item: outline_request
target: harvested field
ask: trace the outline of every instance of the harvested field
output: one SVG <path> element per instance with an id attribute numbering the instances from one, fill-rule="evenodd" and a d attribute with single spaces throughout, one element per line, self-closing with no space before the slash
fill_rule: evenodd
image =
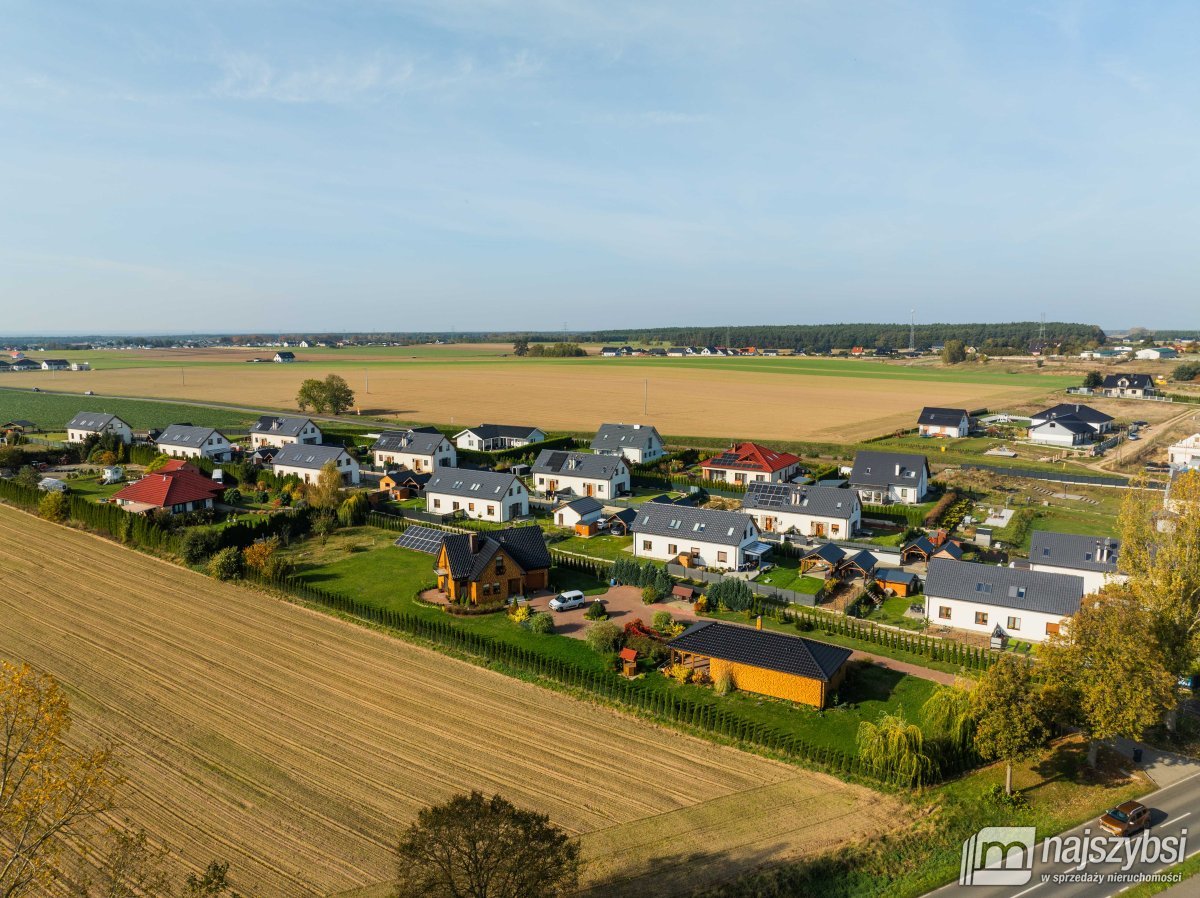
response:
<path id="1" fill-rule="evenodd" d="M 393 835 L 422 805 L 470 788 L 500 792 L 519 804 L 542 810 L 583 840 L 590 884 L 598 895 L 672 893 L 764 863 L 826 849 L 894 827 L 897 802 L 861 788 L 655 727 L 242 588 L 220 583 L 81 533 L 0 506 L 0 657 L 25 661 L 62 679 L 72 699 L 79 739 L 111 738 L 119 744 L 128 779 L 120 811 L 198 866 L 216 856 L 230 861 L 241 891 L 261 896 L 312 896 L 362 887 L 388 878 Z M 639 875 L 654 872 L 653 888 Z"/>

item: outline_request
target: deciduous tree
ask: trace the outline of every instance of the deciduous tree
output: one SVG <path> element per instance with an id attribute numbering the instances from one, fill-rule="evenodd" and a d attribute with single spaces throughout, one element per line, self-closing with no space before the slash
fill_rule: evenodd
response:
<path id="1" fill-rule="evenodd" d="M 966 361 L 966 354 L 964 345 L 961 340 L 953 339 L 947 339 L 943 346 L 942 359 L 945 364 L 957 364 Z"/>
<path id="2" fill-rule="evenodd" d="M 974 745 L 981 756 L 988 760 L 1003 760 L 1006 764 L 1006 794 L 1012 795 L 1012 775 L 1014 762 L 1030 756 L 1042 746 L 1047 736 L 1039 690 L 1035 685 L 1028 662 L 1014 655 L 1001 655 L 984 674 L 970 694 L 970 711 L 974 726 Z"/>
<path id="3" fill-rule="evenodd" d="M 342 476 L 335 462 L 331 460 L 321 468 L 316 482 L 307 489 L 307 500 L 311 506 L 326 512 L 333 513 L 342 502 Z"/>
<path id="4" fill-rule="evenodd" d="M 906 784 L 920 784 L 929 777 L 933 766 L 930 758 L 924 753 L 924 737 L 920 727 L 907 721 L 901 708 L 894 714 L 883 713 L 878 723 L 864 720 L 860 724 L 857 737 L 859 754 L 862 760 L 877 773 L 887 778 Z"/>

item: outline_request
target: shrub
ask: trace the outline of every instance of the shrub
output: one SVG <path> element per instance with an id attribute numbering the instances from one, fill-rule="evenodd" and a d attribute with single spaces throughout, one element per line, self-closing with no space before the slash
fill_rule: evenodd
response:
<path id="1" fill-rule="evenodd" d="M 555 623 L 553 615 L 549 612 L 538 612 L 531 617 L 528 622 L 528 627 L 531 632 L 540 635 L 547 635 L 555 633 Z"/>
<path id="2" fill-rule="evenodd" d="M 722 668 L 714 679 L 714 690 L 719 695 L 725 695 L 734 690 L 734 684 L 732 675 L 727 668 Z"/>
<path id="3" fill-rule="evenodd" d="M 236 487 L 225 490 L 222 497 L 223 503 L 230 505 L 236 505 L 242 503 L 242 492 Z"/>
<path id="4" fill-rule="evenodd" d="M 69 502 L 65 494 L 57 491 L 49 491 L 39 499 L 39 515 L 46 520 L 58 523 L 63 523 L 68 519 Z"/>
<path id="5" fill-rule="evenodd" d="M 514 608 L 510 615 L 513 621 L 519 624 L 523 624 L 530 619 L 531 613 L 528 606 L 523 605 Z"/>
<path id="6" fill-rule="evenodd" d="M 730 578 L 719 581 L 710 587 L 707 594 L 709 607 L 722 607 L 731 611 L 743 611 L 749 609 L 753 601 L 753 594 L 750 586 L 743 580 Z"/>
<path id="7" fill-rule="evenodd" d="M 656 630 L 663 632 L 674 626 L 674 619 L 670 612 L 664 610 L 654 613 L 652 620 L 652 627 Z"/>
<path id="8" fill-rule="evenodd" d="M 708 609 L 708 598 L 704 595 L 702 595 L 697 598 L 693 604 L 693 610 L 695 614 L 700 615 L 707 613 Z"/>
<path id="9" fill-rule="evenodd" d="M 205 528 L 193 528 L 185 531 L 180 538 L 180 554 L 186 564 L 193 565 L 202 563 L 212 556 L 220 548 L 220 534 L 216 531 Z"/>
<path id="10" fill-rule="evenodd" d="M 263 570 L 279 548 L 280 542 L 278 537 L 273 536 L 267 539 L 257 540 L 245 549 L 243 553 L 244 562 L 248 566 L 259 570 Z"/>
<path id="11" fill-rule="evenodd" d="M 338 509 L 337 515 L 339 523 L 343 526 L 358 526 L 364 523 L 370 507 L 367 495 L 364 491 L 357 491 L 343 501 Z"/>
<path id="12" fill-rule="evenodd" d="M 634 649 L 654 667 L 660 665 L 667 657 L 669 653 L 666 647 L 658 640 L 648 637 L 639 635 L 626 638 L 626 647 Z"/>
<path id="13" fill-rule="evenodd" d="M 623 639 L 623 630 L 613 622 L 601 621 L 590 626 L 585 637 L 585 641 L 592 650 L 603 655 L 615 653 L 620 649 Z"/>
<path id="14" fill-rule="evenodd" d="M 1177 365 L 1171 372 L 1171 380 L 1178 382 L 1188 382 L 1196 380 L 1200 375 L 1200 362 L 1188 362 Z"/>
<path id="15" fill-rule="evenodd" d="M 659 594 L 657 588 L 652 585 L 647 585 L 642 592 L 642 602 L 647 605 L 656 603 L 659 598 Z"/>
<path id="16" fill-rule="evenodd" d="M 937 525 L 945 514 L 958 499 L 959 497 L 958 493 L 954 491 L 947 491 L 926 515 L 923 521 L 924 525 L 932 527 Z"/>
<path id="17" fill-rule="evenodd" d="M 291 575 L 293 571 L 293 565 L 288 559 L 278 554 L 273 554 L 265 561 L 260 570 L 264 576 L 274 580 L 281 580 L 285 579 Z"/>
<path id="18" fill-rule="evenodd" d="M 228 580 L 235 579 L 240 576 L 242 568 L 242 551 L 235 547 L 228 547 L 215 554 L 209 561 L 207 569 L 210 575 L 220 580 Z"/>
<path id="19" fill-rule="evenodd" d="M 591 602 L 585 614 L 585 619 L 593 621 L 602 621 L 608 619 L 608 614 L 603 603 L 598 600 Z"/>
<path id="20" fill-rule="evenodd" d="M 681 684 L 686 684 L 691 680 L 693 673 L 692 669 L 685 665 L 680 663 L 676 663 L 667 668 L 666 674 Z"/>
<path id="21" fill-rule="evenodd" d="M 313 533 L 325 544 L 331 534 L 337 530 L 338 523 L 334 515 L 330 514 L 320 514 L 314 521 L 312 527 Z"/>

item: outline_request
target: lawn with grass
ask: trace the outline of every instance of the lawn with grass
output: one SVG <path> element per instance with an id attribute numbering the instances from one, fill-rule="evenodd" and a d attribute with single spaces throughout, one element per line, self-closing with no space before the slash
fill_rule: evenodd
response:
<path id="1" fill-rule="evenodd" d="M 42 393 L 0 387 L 0 420 L 26 419 L 34 422 L 46 430 L 56 431 L 82 410 L 101 411 L 119 416 L 135 429 L 161 428 L 171 423 L 189 422 L 195 425 L 219 428 L 244 429 L 255 419 L 251 414 L 234 410 L 216 409 L 182 403 L 134 399 Z"/>
<path id="2" fill-rule="evenodd" d="M 799 569 L 799 559 L 780 556 L 774 560 L 774 567 L 755 578 L 754 582 L 811 595 L 819 593 L 823 588 L 825 583 L 823 579 L 801 573 Z"/>
<path id="3" fill-rule="evenodd" d="M 870 611 L 865 619 L 878 624 L 886 624 L 920 632 L 925 628 L 924 620 L 906 617 L 905 613 L 911 604 L 923 604 L 924 600 L 922 596 L 903 597 L 899 596 L 893 596 L 885 599 L 879 607 L 875 608 L 869 605 Z"/>
<path id="4" fill-rule="evenodd" d="M 632 558 L 633 536 L 616 536 L 608 534 L 603 534 L 591 537 L 574 536 L 553 543 L 551 548 L 593 558 L 612 561 L 621 558 Z"/>
<path id="5" fill-rule="evenodd" d="M 125 481 L 112 484 L 101 484 L 99 476 L 82 476 L 66 480 L 72 494 L 96 501 L 107 499 L 128 485 Z"/>

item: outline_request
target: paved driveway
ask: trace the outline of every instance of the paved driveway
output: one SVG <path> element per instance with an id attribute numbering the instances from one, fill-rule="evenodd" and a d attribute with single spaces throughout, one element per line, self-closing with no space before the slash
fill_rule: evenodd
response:
<path id="1" fill-rule="evenodd" d="M 636 617 L 649 625 L 655 613 L 665 610 L 669 611 L 677 621 L 687 624 L 695 622 L 696 618 L 689 603 L 678 601 L 657 602 L 651 605 L 642 604 L 642 588 L 631 586 L 617 586 L 594 598 L 603 602 L 609 615 L 609 620 L 622 627 Z M 590 622 L 584 616 L 588 606 L 564 612 L 554 612 L 557 633 L 575 638 L 583 639 Z M 528 605 L 533 612 L 548 610 L 548 603 L 553 594 L 530 599 Z"/>

